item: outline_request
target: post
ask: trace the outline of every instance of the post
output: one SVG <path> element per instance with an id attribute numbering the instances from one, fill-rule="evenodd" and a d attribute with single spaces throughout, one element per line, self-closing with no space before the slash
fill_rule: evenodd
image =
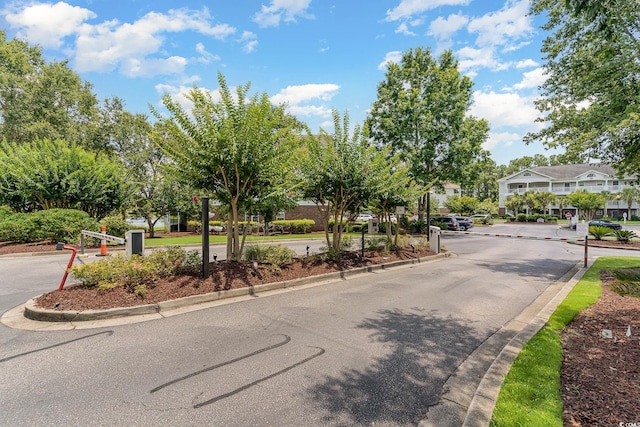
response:
<path id="1" fill-rule="evenodd" d="M 431 211 L 430 200 L 430 196 L 431 192 L 429 190 L 427 193 L 427 201 L 426 205 L 427 217 L 427 241 L 430 242 L 430 224 L 431 216 L 430 209 Z"/>
<path id="2" fill-rule="evenodd" d="M 588 235 L 585 236 L 584 255 L 584 268 L 586 268 L 588 263 Z"/>
<path id="3" fill-rule="evenodd" d="M 202 216 L 201 221 L 202 225 L 201 229 L 202 229 L 202 277 L 206 279 L 209 277 L 209 197 L 205 196 L 202 199 Z"/>
<path id="4" fill-rule="evenodd" d="M 363 225 L 361 232 L 362 232 L 361 245 L 361 254 L 362 260 L 364 260 L 365 254 L 365 230 Z"/>

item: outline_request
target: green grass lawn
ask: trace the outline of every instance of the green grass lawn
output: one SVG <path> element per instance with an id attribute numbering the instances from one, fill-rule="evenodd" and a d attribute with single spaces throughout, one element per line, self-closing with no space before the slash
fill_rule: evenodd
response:
<path id="1" fill-rule="evenodd" d="M 557 308 L 545 326 L 525 345 L 512 366 L 503 384 L 490 425 L 507 427 L 520 426 L 563 426 L 563 405 L 560 387 L 560 374 L 562 359 L 562 351 L 560 336 L 562 329 L 582 310 L 595 302 L 601 294 L 600 270 L 604 269 L 621 268 L 638 266 L 638 258 L 630 257 L 602 257 L 597 260 Z"/>

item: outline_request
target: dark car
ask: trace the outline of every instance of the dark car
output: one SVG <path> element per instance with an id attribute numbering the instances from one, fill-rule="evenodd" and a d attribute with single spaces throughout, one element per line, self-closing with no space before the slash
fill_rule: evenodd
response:
<path id="1" fill-rule="evenodd" d="M 605 227 L 610 228 L 613 230 L 618 230 L 622 228 L 623 227 L 619 224 L 608 220 L 603 220 L 600 219 L 596 220 L 592 220 L 588 222 L 589 226 L 590 227 L 594 226 L 599 227 Z M 573 224 L 572 223 L 571 228 L 571 229 L 575 230 L 577 225 Z"/>
<path id="2" fill-rule="evenodd" d="M 448 230 L 456 231 L 460 231 L 461 227 L 459 223 L 455 217 L 445 216 L 437 216 L 435 217 L 431 217 L 431 225 L 439 226 L 441 224 L 445 224 Z"/>
<path id="3" fill-rule="evenodd" d="M 455 217 L 459 224 L 461 230 L 466 231 L 471 228 L 473 227 L 473 221 L 471 218 L 465 217 L 459 217 L 457 216 Z"/>
<path id="4" fill-rule="evenodd" d="M 614 230 L 618 230 L 622 228 L 620 224 L 607 220 L 591 220 L 593 221 L 589 221 L 589 227 L 595 226 L 600 227 L 606 227 L 610 228 Z"/>

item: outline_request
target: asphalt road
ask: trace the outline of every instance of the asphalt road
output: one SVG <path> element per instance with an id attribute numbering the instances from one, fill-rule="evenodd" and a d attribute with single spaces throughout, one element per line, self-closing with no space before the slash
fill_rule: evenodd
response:
<path id="1" fill-rule="evenodd" d="M 445 236 L 442 243 L 457 255 L 440 261 L 378 272 L 293 290 L 223 302 L 214 307 L 154 321 L 98 329 L 33 332 L 0 327 L 0 426 L 94 425 L 160 426 L 205 425 L 236 426 L 416 425 L 441 396 L 444 382 L 477 347 L 523 310 L 547 288 L 583 259 L 583 247 L 559 242 L 497 238 Z M 0 258 L 0 309 L 4 311 L 44 291 L 56 287 L 69 257 Z M 559 236 L 566 231 L 554 227 L 526 226 L 524 230 L 509 228 L 512 233 Z M 592 256 L 621 252 L 591 249 Z M 491 232 L 501 233 L 500 226 L 496 226 Z"/>

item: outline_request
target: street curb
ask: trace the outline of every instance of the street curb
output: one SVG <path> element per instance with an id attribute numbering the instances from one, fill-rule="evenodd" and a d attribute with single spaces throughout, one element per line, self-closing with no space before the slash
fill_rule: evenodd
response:
<path id="1" fill-rule="evenodd" d="M 419 427 L 445 427 L 449 426 L 478 427 L 488 427 L 505 377 L 525 344 L 546 325 L 549 318 L 588 269 L 583 267 L 580 261 L 561 278 L 547 287 L 547 289 L 517 316 L 491 336 L 475 350 L 467 358 L 449 378 L 442 387 L 444 391 L 438 403 L 429 409 L 425 417 L 420 423 Z M 474 382 L 471 378 L 482 372 L 479 382 Z M 476 390 L 472 389 L 474 384 L 477 384 Z"/>
<path id="2" fill-rule="evenodd" d="M 123 317 L 147 315 L 166 312 L 180 308 L 207 303 L 223 299 L 249 295 L 310 284 L 335 279 L 346 279 L 352 276 L 400 266 L 426 263 L 451 256 L 448 252 L 426 257 L 399 261 L 358 268 L 350 270 L 313 276 L 281 282 L 278 282 L 238 289 L 233 289 L 204 294 L 185 297 L 153 304 L 102 310 L 68 311 L 62 311 L 37 307 L 35 301 L 36 297 L 26 302 L 24 306 L 24 317 L 30 320 L 48 322 L 77 322 L 103 320 Z"/>

